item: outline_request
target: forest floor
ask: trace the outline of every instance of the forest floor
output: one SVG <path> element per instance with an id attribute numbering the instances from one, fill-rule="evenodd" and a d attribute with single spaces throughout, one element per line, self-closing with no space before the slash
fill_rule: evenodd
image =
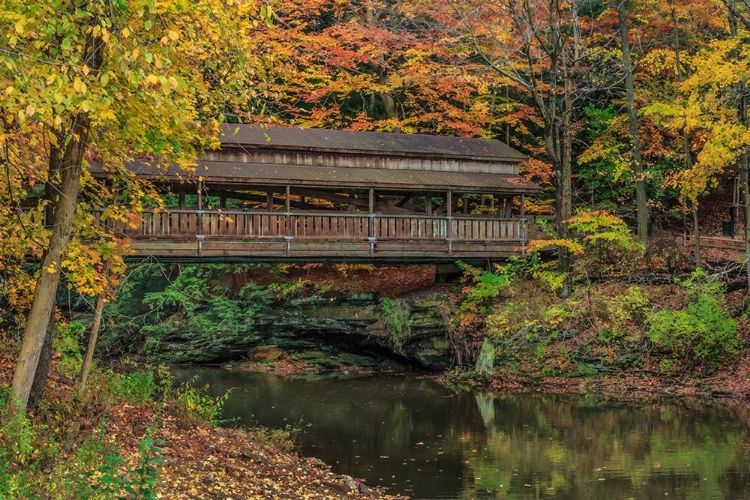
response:
<path id="1" fill-rule="evenodd" d="M 75 396 L 75 382 L 58 372 L 58 363 L 54 362 L 41 409 L 35 409 L 29 413 L 32 429 L 44 430 L 33 445 L 41 449 L 56 448 L 55 456 L 31 462 L 28 487 L 29 498 L 47 498 L 50 491 L 44 490 L 66 466 L 80 459 L 84 445 L 99 433 L 104 433 L 99 468 L 85 475 L 93 482 L 105 475 L 105 455 L 117 454 L 123 460 L 117 464 L 118 479 L 124 488 L 129 485 L 129 477 L 140 474 L 139 467 L 146 463 L 156 467 L 153 497 L 169 499 L 349 499 L 353 498 L 396 499 L 405 497 L 387 495 L 376 488 L 369 488 L 358 479 L 332 473 L 329 466 L 314 458 L 303 458 L 294 453 L 288 435 L 281 437 L 266 429 L 223 428 L 186 417 L 175 402 L 137 402 L 113 399 L 102 394 L 102 387 L 106 387 L 106 377 L 92 381 L 93 392 L 84 402 Z M 9 387 L 11 381 L 15 353 L 7 349 L 0 351 L 0 389 Z M 0 446 L 12 450 L 12 443 L 0 433 Z M 50 498 L 72 498 L 61 493 Z M 143 449 L 144 438 L 153 443 Z M 44 439 L 62 441 L 53 443 Z"/>

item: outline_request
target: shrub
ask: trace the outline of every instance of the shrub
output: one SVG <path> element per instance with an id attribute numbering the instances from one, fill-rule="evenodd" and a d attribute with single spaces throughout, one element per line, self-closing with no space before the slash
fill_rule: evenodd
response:
<path id="1" fill-rule="evenodd" d="M 632 232 L 624 221 L 606 210 L 600 211 L 582 211 L 568 221 L 568 228 L 580 235 L 584 249 L 583 256 L 575 263 L 579 273 L 598 276 L 605 276 L 615 273 L 626 273 L 632 271 L 636 262 L 645 250 L 644 246 L 636 240 Z"/>
<path id="2" fill-rule="evenodd" d="M 506 268 L 496 265 L 494 271 L 486 270 L 463 263 L 460 260 L 457 264 L 464 274 L 461 279 L 466 285 L 462 290 L 465 295 L 465 301 L 476 303 L 481 305 L 488 301 L 498 298 L 503 290 L 511 283 L 512 272 L 511 268 Z"/>
<path id="3" fill-rule="evenodd" d="M 86 330 L 86 325 L 81 321 L 75 320 L 66 323 L 60 324 L 55 328 L 55 334 L 53 338 L 53 348 L 60 353 L 61 357 L 59 368 L 62 373 L 72 378 L 76 376 L 80 371 L 82 363 L 84 351 L 82 343 Z"/>
<path id="4" fill-rule="evenodd" d="M 182 414 L 186 419 L 202 421 L 212 424 L 217 424 L 222 422 L 221 417 L 224 406 L 228 398 L 229 392 L 220 397 L 212 397 L 208 392 L 208 384 L 201 388 L 194 386 L 192 382 L 187 382 L 176 389 L 176 398 L 178 406 Z"/>
<path id="5" fill-rule="evenodd" d="M 147 402 L 152 400 L 156 387 L 155 377 L 151 371 L 139 371 L 125 374 L 112 374 L 107 385 L 109 391 L 114 397 L 136 402 Z"/>
<path id="6" fill-rule="evenodd" d="M 0 428 L 0 498 L 17 498 L 29 496 L 29 475 L 34 465 L 34 447 L 36 436 L 30 422 L 25 413 L 19 412 L 8 419 L 6 403 L 9 394 L 2 394 L 0 398 L 0 417 L 2 421 Z"/>
<path id="7" fill-rule="evenodd" d="M 410 311 L 404 307 L 400 301 L 386 297 L 381 299 L 380 308 L 386 324 L 390 330 L 389 340 L 391 345 L 396 351 L 401 352 L 403 348 L 403 341 L 408 338 L 409 328 Z"/>
<path id="8" fill-rule="evenodd" d="M 114 455 L 108 455 L 104 456 L 104 462 L 95 473 L 90 475 L 97 478 L 92 484 L 95 497 L 105 498 L 156 500 L 157 496 L 155 490 L 157 482 L 157 466 L 163 464 L 163 459 L 156 455 L 156 444 L 150 436 L 146 436 L 140 443 L 139 454 L 139 461 L 137 467 L 130 469 L 122 466 L 124 461 L 121 457 Z"/>
<path id="9" fill-rule="evenodd" d="M 535 240 L 530 242 L 527 250 L 533 253 L 548 248 L 566 249 L 570 255 L 575 257 L 573 266 L 574 278 L 579 279 L 609 276 L 613 274 L 625 274 L 633 271 L 645 249 L 636 239 L 624 221 L 606 210 L 597 211 L 579 211 L 577 215 L 565 221 L 572 237 L 564 238 Z M 530 270 L 532 275 L 544 283 L 552 291 L 560 291 L 568 277 L 566 273 L 560 272 L 553 268 L 553 263 L 540 262 Z"/>
<path id="10" fill-rule="evenodd" d="M 602 332 L 601 339 L 610 340 L 624 336 L 631 332 L 637 331 L 640 338 L 640 327 L 644 324 L 646 312 L 650 302 L 648 296 L 642 288 L 637 286 L 631 286 L 625 292 L 609 296 L 591 297 L 590 309 L 597 327 Z"/>
<path id="11" fill-rule="evenodd" d="M 649 316 L 649 339 L 657 346 L 665 351 L 669 357 L 681 366 L 692 363 L 716 364 L 736 352 L 739 344 L 736 321 L 726 311 L 718 297 L 708 294 L 701 294 L 687 305 L 686 309 L 677 311 L 663 310 Z M 661 367 L 669 371 L 676 371 L 677 364 L 669 361 Z"/>

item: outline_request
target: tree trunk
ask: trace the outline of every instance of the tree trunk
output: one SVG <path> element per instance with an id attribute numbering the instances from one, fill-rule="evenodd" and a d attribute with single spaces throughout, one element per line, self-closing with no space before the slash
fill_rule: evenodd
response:
<path id="1" fill-rule="evenodd" d="M 672 18 L 674 40 L 673 45 L 675 56 L 675 66 L 679 83 L 685 80 L 681 62 L 680 51 L 679 26 L 677 14 L 673 0 L 669 0 L 671 20 Z M 693 219 L 694 249 L 694 256 L 696 269 L 702 266 L 701 252 L 700 231 L 698 215 L 698 195 L 695 195 L 695 199 L 691 199 L 691 208 Z M 683 150 L 685 157 L 685 170 L 689 172 L 692 168 L 692 154 L 690 142 L 686 129 L 683 127 L 682 132 L 683 146 Z"/>
<path id="2" fill-rule="evenodd" d="M 78 137 L 71 140 L 62 159 L 61 180 L 52 223 L 52 232 L 49 245 L 43 257 L 40 275 L 37 281 L 31 308 L 24 333 L 23 341 L 17 362 L 12 385 L 12 391 L 19 410 L 26 411 L 32 385 L 39 361 L 51 314 L 55 304 L 56 291 L 59 283 L 61 271 L 60 265 L 69 242 L 74 218 L 82 168 L 81 164 L 90 122 L 89 118 L 79 116 L 76 122 Z"/>
<path id="3" fill-rule="evenodd" d="M 36 406 L 42 400 L 44 393 L 51 363 L 52 355 L 55 307 L 52 307 L 50 316 L 38 364 L 35 373 L 30 393 L 28 406 L 32 408 Z"/>
<path id="4" fill-rule="evenodd" d="M 571 218 L 573 214 L 572 209 L 572 158 L 573 140 L 572 121 L 573 105 L 572 101 L 573 89 L 573 77 L 571 69 L 566 68 L 565 73 L 564 99 L 565 107 L 562 118 L 562 161 L 560 167 L 560 186 L 559 203 L 562 217 L 566 220 Z"/>
<path id="5" fill-rule="evenodd" d="M 744 229 L 745 251 L 746 257 L 745 264 L 748 287 L 749 292 L 750 290 L 750 217 L 750 190 L 748 170 L 749 170 L 748 154 L 743 154 L 740 159 L 739 168 L 740 187 L 742 194 L 742 198 L 741 202 L 744 209 Z"/>
<path id="6" fill-rule="evenodd" d="M 81 369 L 79 380 L 79 385 L 78 390 L 79 394 L 83 392 L 90 372 L 93 360 L 93 357 L 97 342 L 102 319 L 105 300 L 104 294 L 99 294 L 97 301 L 90 336 L 84 360 Z"/>
<path id="7" fill-rule="evenodd" d="M 739 157 L 738 167 L 740 180 L 739 179 L 740 188 L 742 192 L 742 205 L 744 208 L 744 218 L 745 260 L 745 264 L 748 287 L 748 292 L 750 295 L 750 182 L 750 154 L 745 150 Z M 748 126 L 747 103 L 744 93 L 746 92 L 745 83 L 741 82 L 737 91 L 739 96 L 739 100 L 737 113 L 739 122 L 744 126 Z M 738 20 L 737 20 L 734 2 L 727 2 L 728 10 L 728 18 L 730 29 L 730 36 L 734 38 L 738 37 Z"/>
<path id="8" fill-rule="evenodd" d="M 694 201 L 691 205 L 692 210 L 693 224 L 694 241 L 695 261 L 695 265 L 697 269 L 702 267 L 701 251 L 700 234 L 698 214 L 698 206 Z"/>
<path id="9" fill-rule="evenodd" d="M 566 221 L 572 217 L 572 145 L 573 140 L 572 125 L 572 113 L 573 77 L 572 70 L 566 63 L 564 87 L 564 99 L 565 107 L 562 117 L 562 152 L 560 166 L 558 186 L 558 209 L 562 220 Z M 559 268 L 568 274 L 560 294 L 566 297 L 572 293 L 572 277 L 570 272 L 572 265 L 572 258 L 567 248 L 561 248 Z M 561 237 L 566 238 L 570 236 L 565 223 L 560 226 Z"/>
<path id="10" fill-rule="evenodd" d="M 64 155 L 56 148 L 51 148 L 49 160 L 50 173 L 59 174 L 59 179 L 49 179 L 49 182 L 57 183 L 50 239 L 42 260 L 42 265 L 35 289 L 31 308 L 24 333 L 23 340 L 13 377 L 11 402 L 9 406 L 10 414 L 27 409 L 32 386 L 55 302 L 57 288 L 60 280 L 61 266 L 71 235 L 83 167 L 83 161 L 91 126 L 91 119 L 86 111 L 71 116 L 69 129 L 64 141 L 60 141 L 64 148 Z M 103 61 L 105 44 L 101 37 L 93 36 L 87 40 L 82 60 L 93 72 L 98 71 Z M 99 23 L 99 19 L 94 18 L 85 21 L 94 24 Z"/>
<path id="11" fill-rule="evenodd" d="M 745 263 L 747 280 L 749 293 L 750 293 L 750 222 L 750 192 L 749 194 L 750 186 L 748 183 L 748 162 L 745 158 L 741 173 L 741 178 L 744 177 L 743 185 L 743 205 L 745 208 L 745 222 L 744 235 L 746 248 L 745 251 L 746 258 Z"/>
<path id="12" fill-rule="evenodd" d="M 645 244 L 648 238 L 648 224 L 649 216 L 648 212 L 646 190 L 640 144 L 637 118 L 635 106 L 635 92 L 633 78 L 633 67 L 630 50 L 625 0 L 620 0 L 617 7 L 619 17 L 625 79 L 625 85 L 631 147 L 633 157 L 632 166 L 635 182 L 637 217 L 637 229 L 638 239 Z"/>
<path id="13" fill-rule="evenodd" d="M 53 306 L 50 312 L 50 319 L 46 330 L 46 334 L 43 342 L 32 385 L 28 406 L 33 407 L 37 406 L 43 397 L 44 392 L 49 372 L 52 356 L 52 349 L 54 326 L 54 319 L 55 307 Z M 51 163 L 48 175 L 49 180 L 45 186 L 45 190 L 44 199 L 46 203 L 45 212 L 45 227 L 51 231 L 54 218 L 58 186 L 55 180 L 59 178 L 60 174 L 59 168 L 61 163 L 57 161 Z M 59 149 L 53 146 L 50 155 L 51 157 L 58 158 L 60 153 Z"/>
<path id="14" fill-rule="evenodd" d="M 386 92 L 379 92 L 378 95 L 384 107 L 384 111 L 387 118 L 396 118 L 398 117 L 395 100 L 391 94 Z M 381 66 L 378 70 L 379 72 L 379 83 L 384 86 L 388 86 L 389 80 L 386 68 Z"/>

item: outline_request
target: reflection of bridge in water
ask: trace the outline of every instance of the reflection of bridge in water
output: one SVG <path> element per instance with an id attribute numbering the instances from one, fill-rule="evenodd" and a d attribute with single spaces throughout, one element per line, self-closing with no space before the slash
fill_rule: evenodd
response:
<path id="1" fill-rule="evenodd" d="M 139 176 L 151 178 L 172 195 L 177 208 L 145 212 L 136 228 L 118 224 L 112 228 L 132 238 L 136 255 L 176 258 L 217 258 L 278 260 L 301 258 L 380 260 L 502 259 L 521 249 L 526 242 L 525 195 L 537 192 L 539 188 L 518 175 L 518 167 L 524 156 L 498 141 L 384 133 L 370 133 L 274 128 L 266 130 L 254 127 L 226 125 L 221 150 L 204 155 L 194 175 L 171 168 L 165 174 L 143 163 L 131 167 Z"/>

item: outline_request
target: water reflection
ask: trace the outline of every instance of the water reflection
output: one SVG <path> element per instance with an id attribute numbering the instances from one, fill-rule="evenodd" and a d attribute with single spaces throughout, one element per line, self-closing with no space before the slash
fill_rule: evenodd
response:
<path id="1" fill-rule="evenodd" d="M 716 407 L 657 404 L 635 407 L 598 398 L 543 395 L 505 395 L 451 391 L 430 380 L 389 377 L 356 379 L 292 380 L 265 374 L 248 374 L 215 369 L 193 369 L 177 373 L 183 379 L 198 375 L 200 384 L 209 383 L 212 393 L 220 395 L 232 388 L 224 415 L 247 424 L 281 427 L 287 424 L 309 426 L 301 436 L 300 454 L 319 457 L 339 472 L 366 479 L 370 485 L 380 485 L 421 498 L 527 499 L 532 498 L 581 499 L 675 498 L 694 499 L 727 498 L 750 499 L 750 449 L 746 425 Z"/>

